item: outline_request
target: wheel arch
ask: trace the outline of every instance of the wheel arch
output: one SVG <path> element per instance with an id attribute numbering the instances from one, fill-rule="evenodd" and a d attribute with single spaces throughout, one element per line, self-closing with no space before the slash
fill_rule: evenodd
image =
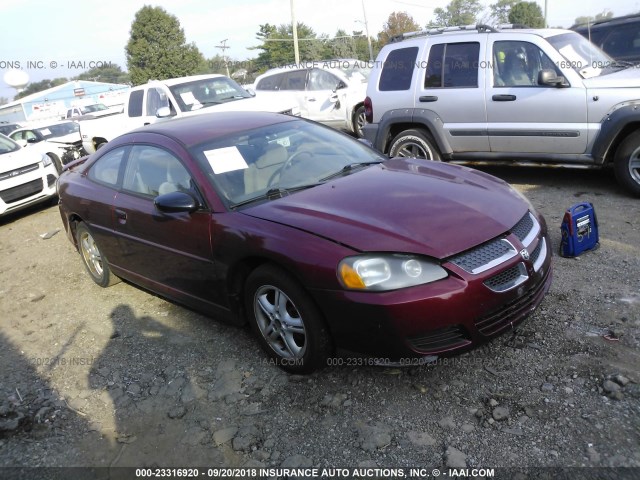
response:
<path id="1" fill-rule="evenodd" d="M 379 123 L 379 131 L 378 138 L 381 139 L 380 144 L 376 146 L 384 153 L 388 153 L 392 139 L 397 135 L 403 131 L 411 129 L 421 130 L 431 135 L 435 142 L 442 157 L 445 158 L 452 154 L 452 149 L 445 135 L 442 121 L 436 113 L 430 110 L 420 109 L 397 109 L 386 112 L 382 117 Z"/>

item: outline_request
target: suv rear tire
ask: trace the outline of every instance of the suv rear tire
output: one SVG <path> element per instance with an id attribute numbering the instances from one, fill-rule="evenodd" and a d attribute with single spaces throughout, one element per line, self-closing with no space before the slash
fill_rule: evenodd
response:
<path id="1" fill-rule="evenodd" d="M 622 185 L 630 192 L 637 196 L 640 196 L 640 131 L 636 131 L 625 138 L 618 148 L 615 156 L 614 169 L 617 180 Z"/>
<path id="2" fill-rule="evenodd" d="M 402 157 L 417 158 L 436 161 L 440 161 L 441 157 L 439 152 L 432 137 L 429 133 L 415 129 L 411 129 L 399 133 L 392 141 L 389 150 L 389 157 Z"/>

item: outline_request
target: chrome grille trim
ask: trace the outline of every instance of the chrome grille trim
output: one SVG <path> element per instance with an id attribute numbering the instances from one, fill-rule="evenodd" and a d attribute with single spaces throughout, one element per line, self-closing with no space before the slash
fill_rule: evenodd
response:
<path id="1" fill-rule="evenodd" d="M 526 266 L 522 262 L 488 279 L 484 283 L 489 289 L 495 292 L 500 293 L 508 291 L 518 286 L 528 280 L 528 276 Z"/>
<path id="2" fill-rule="evenodd" d="M 30 165 L 9 171 L 0 173 L 0 180 L 4 180 L 6 179 L 15 177 L 38 169 L 40 164 L 36 163 Z"/>
<path id="3" fill-rule="evenodd" d="M 478 274 L 490 269 L 514 257 L 518 254 L 518 250 L 505 238 L 501 238 L 489 242 L 481 246 L 461 254 L 452 257 L 449 261 L 466 271 L 473 274 Z"/>
<path id="4" fill-rule="evenodd" d="M 547 256 L 547 251 L 546 242 L 543 236 L 535 249 L 532 253 L 530 258 L 533 263 L 534 272 L 538 272 L 542 266 Z"/>
<path id="5" fill-rule="evenodd" d="M 539 235 L 541 228 L 539 223 L 530 211 L 510 230 L 515 235 L 516 235 L 525 247 L 529 247 L 535 238 Z"/>

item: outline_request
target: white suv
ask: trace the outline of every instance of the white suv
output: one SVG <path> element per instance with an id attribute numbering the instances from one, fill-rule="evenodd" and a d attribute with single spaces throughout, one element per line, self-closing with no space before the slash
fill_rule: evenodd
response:
<path id="1" fill-rule="evenodd" d="M 500 29 L 479 25 L 404 34 L 384 47 L 379 54 L 370 77 L 365 104 L 368 123 L 364 127 L 364 135 L 377 149 L 392 156 L 408 156 L 434 160 L 571 163 L 599 167 L 612 164 L 620 184 L 640 197 L 640 69 L 623 67 L 576 32 L 557 29 Z"/>
<path id="2" fill-rule="evenodd" d="M 255 91 L 259 95 L 263 92 L 280 92 L 296 99 L 299 105 L 301 116 L 337 128 L 356 133 L 357 137 L 362 137 L 362 127 L 365 123 L 364 106 L 367 83 L 371 68 L 369 63 L 351 59 L 330 60 L 309 62 L 269 70 L 255 80 Z"/>

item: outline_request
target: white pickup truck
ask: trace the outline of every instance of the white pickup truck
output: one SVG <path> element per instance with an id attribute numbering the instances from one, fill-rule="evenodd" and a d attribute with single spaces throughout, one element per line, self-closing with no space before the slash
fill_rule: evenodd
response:
<path id="1" fill-rule="evenodd" d="M 113 115 L 100 118 L 89 118 L 79 121 L 83 145 L 87 153 L 92 153 L 110 140 L 133 129 L 159 121 L 215 111 L 268 111 L 296 115 L 301 114 L 295 100 L 283 99 L 277 96 L 261 95 L 257 97 L 243 88 L 233 80 L 223 75 L 210 74 L 155 81 L 150 81 L 146 84 L 134 87 L 130 91 L 122 114 Z"/>

